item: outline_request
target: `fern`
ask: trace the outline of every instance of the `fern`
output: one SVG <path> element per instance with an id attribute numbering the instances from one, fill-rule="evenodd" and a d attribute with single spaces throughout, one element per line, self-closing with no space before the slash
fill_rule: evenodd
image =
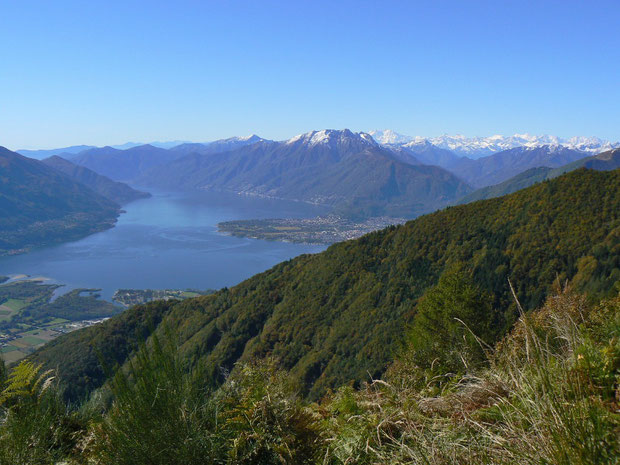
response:
<path id="1" fill-rule="evenodd" d="M 49 388 L 54 378 L 52 375 L 53 370 L 49 370 L 41 372 L 42 366 L 29 361 L 23 361 L 13 369 L 9 375 L 5 386 L 0 395 L 0 406 L 4 406 L 8 403 L 15 400 L 29 398 L 38 398 Z"/>

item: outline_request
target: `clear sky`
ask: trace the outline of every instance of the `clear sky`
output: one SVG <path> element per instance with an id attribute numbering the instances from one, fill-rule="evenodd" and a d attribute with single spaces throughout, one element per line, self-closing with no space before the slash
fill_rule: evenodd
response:
<path id="1" fill-rule="evenodd" d="M 616 141 L 620 139 L 620 1 L 575 0 L 411 1 L 234 0 L 172 1 L 0 0 L 0 144 L 12 148 L 47 148 L 78 144 L 107 145 L 129 141 L 180 140 L 204 141 L 252 133 L 278 140 L 314 129 L 346 127 L 356 131 L 389 128 L 405 134 L 431 136 L 460 133 L 469 136 L 528 132 L 563 136 L 595 135 Z"/>

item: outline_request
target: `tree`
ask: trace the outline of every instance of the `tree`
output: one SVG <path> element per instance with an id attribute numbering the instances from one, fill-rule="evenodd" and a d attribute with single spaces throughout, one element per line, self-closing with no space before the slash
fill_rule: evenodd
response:
<path id="1" fill-rule="evenodd" d="M 470 273 L 460 265 L 454 265 L 446 270 L 440 278 L 438 284 L 425 293 L 417 306 L 414 321 L 407 337 L 407 350 L 417 366 L 434 374 L 461 373 L 479 366 L 486 361 L 485 345 L 493 342 L 497 335 L 495 320 L 497 315 L 492 308 L 492 297 L 475 284 Z"/>

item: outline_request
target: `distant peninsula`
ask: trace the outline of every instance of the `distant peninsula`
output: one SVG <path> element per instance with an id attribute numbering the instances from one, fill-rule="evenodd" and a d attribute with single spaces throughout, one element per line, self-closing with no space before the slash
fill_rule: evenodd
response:
<path id="1" fill-rule="evenodd" d="M 261 219 L 228 221 L 218 223 L 218 230 L 223 233 L 239 237 L 244 237 L 267 240 L 300 243 L 329 245 L 334 243 L 356 238 L 376 230 L 382 229 L 388 226 L 407 222 L 402 218 L 380 217 L 371 218 L 358 222 L 335 215 L 328 215 L 305 219 Z"/>

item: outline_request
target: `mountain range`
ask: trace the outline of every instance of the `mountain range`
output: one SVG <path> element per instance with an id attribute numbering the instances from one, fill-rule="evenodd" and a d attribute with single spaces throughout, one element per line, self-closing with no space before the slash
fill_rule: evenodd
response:
<path id="1" fill-rule="evenodd" d="M 475 158 L 459 155 L 454 151 L 435 144 L 429 139 L 418 139 L 410 140 L 393 132 L 379 133 L 375 132 L 375 137 L 381 141 L 388 141 L 382 145 L 401 155 L 401 159 L 413 163 L 420 163 L 440 166 L 453 173 L 473 186 L 478 188 L 497 184 L 507 180 L 516 175 L 531 168 L 543 167 L 556 168 L 590 156 L 599 149 L 613 145 L 603 141 L 586 143 L 584 138 L 572 138 L 573 142 L 582 142 L 563 145 L 542 143 L 551 140 L 557 142 L 558 138 L 547 136 L 538 138 L 530 137 L 525 140 L 516 136 L 505 138 L 492 149 L 515 144 L 524 144 Z M 400 141 L 395 144 L 389 141 Z"/>
<path id="2" fill-rule="evenodd" d="M 69 160 L 73 163 L 84 167 L 117 181 L 134 181 L 141 177 L 152 168 L 166 164 L 189 154 L 209 155 L 215 153 L 220 153 L 265 140 L 253 135 L 248 137 L 235 137 L 207 143 L 182 143 L 168 149 L 147 144 L 135 146 L 125 149 L 121 149 L 112 147 L 92 148 L 80 152 L 76 154 L 60 154 L 60 156 Z M 176 188 L 181 189 L 182 185 Z"/>
<path id="3" fill-rule="evenodd" d="M 268 141 L 254 134 L 247 137 L 235 137 L 218 140 L 208 143 L 185 143 L 171 148 L 171 151 L 178 153 L 187 154 L 193 153 L 205 155 L 230 151 L 259 142 Z"/>
<path id="4" fill-rule="evenodd" d="M 595 138 L 577 137 L 565 140 L 554 136 L 515 135 L 507 137 L 467 138 L 460 136 L 444 136 L 437 138 L 407 137 L 390 130 L 359 134 L 346 129 L 313 131 L 282 141 L 267 140 L 255 135 L 225 139 L 207 143 L 181 143 L 169 148 L 141 145 L 123 149 L 108 147 L 79 150 L 79 146 L 59 155 L 73 163 L 116 181 L 132 182 L 136 185 L 174 190 L 203 189 L 223 190 L 248 195 L 290 199 L 330 206 L 336 213 L 354 217 L 385 216 L 413 217 L 455 202 L 479 188 L 500 184 L 530 169 L 543 167 L 554 169 L 587 158 L 601 149 L 617 145 Z"/>
<path id="5" fill-rule="evenodd" d="M 502 182 L 530 168 L 543 167 L 556 168 L 587 157 L 587 153 L 560 146 L 552 146 L 547 145 L 538 147 L 517 147 L 473 160 L 466 157 L 458 158 L 446 168 L 475 187 L 482 187 Z"/>
<path id="6" fill-rule="evenodd" d="M 244 141 L 253 140 L 259 136 L 252 135 L 247 137 L 233 137 L 228 139 L 218 140 L 212 142 L 196 143 L 178 140 L 172 141 L 155 141 L 146 143 L 136 142 L 129 142 L 122 144 L 108 146 L 120 150 L 125 150 L 140 146 L 147 145 L 159 148 L 170 149 L 186 145 L 204 146 L 224 142 L 234 142 L 235 140 Z M 68 154 L 77 154 L 86 150 L 94 149 L 99 147 L 92 145 L 77 145 L 62 148 L 46 149 L 19 149 L 15 151 L 24 156 L 40 160 L 51 157 L 55 155 L 62 155 L 66 158 L 71 156 Z"/>
<path id="7" fill-rule="evenodd" d="M 24 156 L 40 160 L 51 157 L 55 155 L 63 155 L 64 158 L 69 154 L 76 154 L 91 149 L 97 148 L 97 146 L 91 145 L 78 145 L 61 148 L 49 149 L 19 149 L 15 151 Z M 134 142 L 129 142 L 118 145 L 112 145 L 111 147 L 116 149 L 123 150 L 143 145 L 151 145 L 155 147 L 168 149 L 177 146 L 186 142 L 187 141 L 168 141 L 166 142 L 151 142 L 147 144 Z"/>
<path id="8" fill-rule="evenodd" d="M 460 199 L 459 203 L 468 203 L 473 201 L 497 197 L 512 193 L 536 183 L 549 179 L 551 179 L 576 169 L 583 168 L 605 171 L 614 170 L 620 167 L 620 149 L 615 149 L 600 154 L 580 159 L 574 162 L 555 168 L 544 166 L 528 169 L 501 183 L 479 189 L 471 193 Z"/>
<path id="9" fill-rule="evenodd" d="M 225 190 L 243 194 L 297 200 L 331 206 L 340 213 L 355 216 L 398 216 L 411 217 L 433 210 L 471 191 L 468 185 L 441 167 L 406 163 L 391 150 L 381 146 L 368 134 L 351 132 L 347 129 L 314 131 L 280 142 L 260 140 L 225 152 L 209 152 L 209 145 L 201 152 L 194 152 L 147 171 L 135 181 L 140 185 L 171 189 L 180 188 Z"/>
<path id="10" fill-rule="evenodd" d="M 95 148 L 95 146 L 85 145 L 76 145 L 68 147 L 52 149 L 43 149 L 33 150 L 21 149 L 15 152 L 27 157 L 39 160 L 58 155 L 76 154 L 90 149 Z"/>
<path id="11" fill-rule="evenodd" d="M 544 146 L 562 146 L 574 150 L 585 152 L 590 155 L 620 147 L 620 142 L 611 142 L 595 137 L 585 137 L 579 136 L 566 139 L 550 135 L 537 136 L 528 134 L 517 134 L 510 136 L 495 135 L 487 137 L 473 137 L 469 138 L 461 135 L 450 136 L 446 135 L 435 137 L 408 136 L 396 133 L 392 130 L 374 130 L 369 132 L 378 142 L 384 145 L 404 145 L 410 143 L 418 144 L 427 142 L 439 148 L 449 150 L 459 156 L 464 156 L 475 159 L 518 147 L 526 147 L 530 148 Z"/>

